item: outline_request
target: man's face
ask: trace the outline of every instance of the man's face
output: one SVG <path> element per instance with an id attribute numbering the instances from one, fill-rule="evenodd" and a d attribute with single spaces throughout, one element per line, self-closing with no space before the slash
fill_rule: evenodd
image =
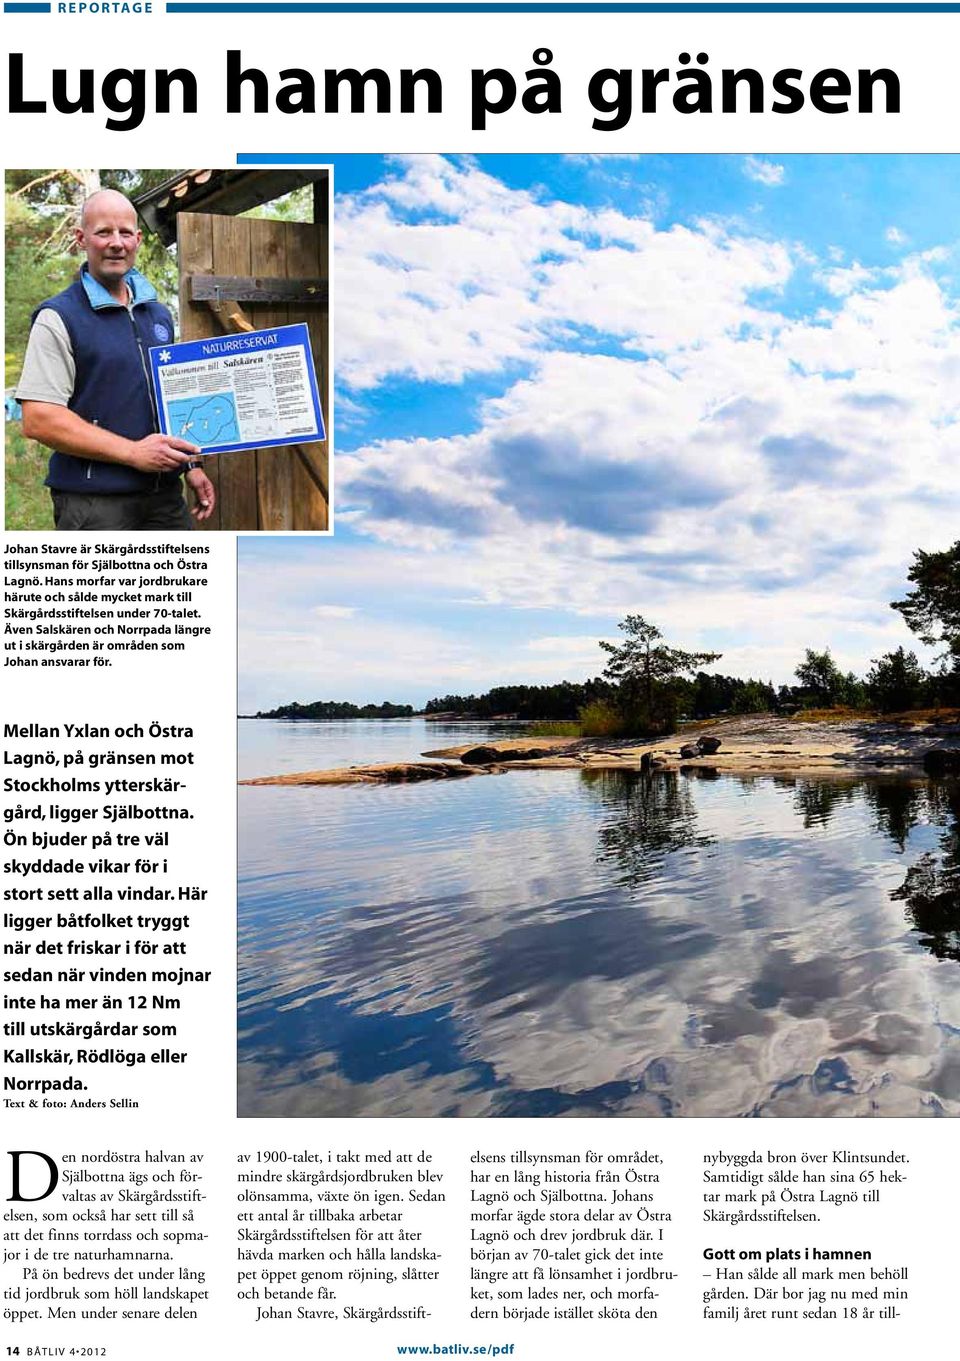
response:
<path id="1" fill-rule="evenodd" d="M 76 243 L 85 251 L 91 275 L 108 288 L 116 285 L 133 266 L 143 236 L 138 228 L 135 210 L 121 195 L 106 195 L 96 197 L 88 206 L 83 222 L 76 232 Z"/>

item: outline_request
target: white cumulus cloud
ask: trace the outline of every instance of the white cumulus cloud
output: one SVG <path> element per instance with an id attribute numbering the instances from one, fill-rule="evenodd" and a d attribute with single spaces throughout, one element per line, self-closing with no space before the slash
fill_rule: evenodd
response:
<path id="1" fill-rule="evenodd" d="M 255 650 L 275 664 L 289 653 L 303 675 L 378 676 L 396 686 L 403 675 L 486 681 L 595 674 L 602 660 L 590 641 L 628 612 L 643 612 L 681 646 L 706 646 L 724 652 L 723 668 L 788 680 L 804 647 L 831 645 L 842 666 L 859 669 L 892 646 L 918 646 L 888 602 L 902 594 L 914 550 L 947 546 L 960 513 L 960 308 L 943 267 L 951 248 L 934 248 L 878 270 L 834 249 L 819 260 L 797 242 L 765 238 L 731 222 L 658 225 L 639 207 L 635 214 L 510 187 L 471 162 L 416 156 L 396 161 L 380 185 L 344 198 L 339 210 L 337 362 L 341 381 L 373 404 L 380 383 L 400 375 L 429 385 L 497 375 L 498 385 L 457 432 L 369 440 L 337 457 L 338 525 L 349 526 L 353 541 L 314 546 L 325 568 L 303 567 L 299 588 L 325 626 L 314 639 L 262 595 Z M 367 611 L 387 599 L 425 601 L 460 611 L 460 625 L 371 627 Z M 532 623 L 525 643 L 499 641 L 499 620 L 534 609 L 574 619 L 574 625 Z M 786 306 L 795 284 L 816 300 L 802 308 Z"/>
<path id="2" fill-rule="evenodd" d="M 756 156 L 747 156 L 742 167 L 747 178 L 768 187 L 774 187 L 783 184 L 785 179 L 785 167 L 781 164 Z"/>

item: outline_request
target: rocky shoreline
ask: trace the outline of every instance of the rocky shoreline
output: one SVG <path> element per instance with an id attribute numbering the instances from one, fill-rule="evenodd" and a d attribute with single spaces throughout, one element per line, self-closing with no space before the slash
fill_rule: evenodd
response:
<path id="1" fill-rule="evenodd" d="M 538 738 L 533 742 L 529 735 L 477 745 L 467 744 L 423 752 L 423 761 L 394 762 L 242 779 L 242 785 L 301 786 L 408 783 L 501 774 L 514 770 L 580 769 L 586 771 L 625 770 L 651 773 L 689 769 L 743 775 L 777 775 L 855 777 L 871 774 L 921 775 L 960 774 L 960 723 L 953 721 L 909 721 L 870 719 L 819 722 L 771 715 L 754 715 L 710 721 L 657 741 Z"/>

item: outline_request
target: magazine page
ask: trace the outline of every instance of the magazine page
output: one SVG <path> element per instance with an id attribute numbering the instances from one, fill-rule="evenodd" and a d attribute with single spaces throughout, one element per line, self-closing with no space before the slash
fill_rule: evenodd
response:
<path id="1" fill-rule="evenodd" d="M 949 1169 L 960 1105 L 960 540 L 957 536 L 960 174 L 949 85 L 929 69 L 958 26 L 950 5 L 373 4 L 53 0 L 4 4 L 5 378 L 3 741 L 3 1354 L 12 1357 L 312 1356 L 566 1358 L 658 1347 L 681 1354 L 866 1349 L 884 1361 L 949 1338 L 952 1274 L 945 1233 L 959 1210 Z"/>

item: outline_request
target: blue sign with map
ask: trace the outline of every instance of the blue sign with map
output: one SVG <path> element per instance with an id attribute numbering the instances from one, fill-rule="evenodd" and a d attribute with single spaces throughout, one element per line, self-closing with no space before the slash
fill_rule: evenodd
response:
<path id="1" fill-rule="evenodd" d="M 149 352 L 161 432 L 178 437 L 200 447 L 204 455 L 320 441 L 326 438 L 315 369 L 307 324 L 297 324 L 153 347 Z"/>
<path id="2" fill-rule="evenodd" d="M 203 446 L 233 444 L 241 440 L 234 397 L 231 392 L 221 392 L 207 397 L 191 397 L 174 399 L 168 403 L 170 432 Z"/>

